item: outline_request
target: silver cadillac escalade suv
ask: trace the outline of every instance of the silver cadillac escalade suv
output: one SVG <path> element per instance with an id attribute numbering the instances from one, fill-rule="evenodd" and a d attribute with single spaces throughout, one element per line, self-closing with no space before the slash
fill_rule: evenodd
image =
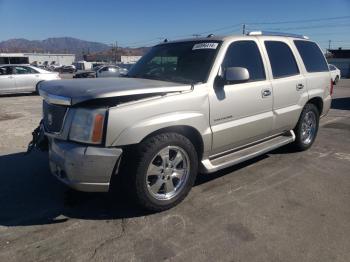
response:
<path id="1" fill-rule="evenodd" d="M 64 183 L 78 190 L 99 192 L 108 191 L 116 177 L 126 190 L 144 208 L 157 211 L 164 210 L 178 204 L 187 195 L 195 181 L 197 173 L 211 173 L 265 153 L 290 143 L 298 150 L 306 150 L 312 145 L 316 137 L 320 118 L 328 112 L 331 103 L 332 83 L 327 63 L 318 45 L 302 36 L 259 32 L 252 32 L 247 35 L 219 37 L 214 36 L 162 43 L 155 46 L 133 67 L 125 77 L 106 79 L 66 80 L 43 82 L 38 89 L 43 99 L 43 119 L 37 133 L 48 141 L 50 167 L 53 174 Z"/>

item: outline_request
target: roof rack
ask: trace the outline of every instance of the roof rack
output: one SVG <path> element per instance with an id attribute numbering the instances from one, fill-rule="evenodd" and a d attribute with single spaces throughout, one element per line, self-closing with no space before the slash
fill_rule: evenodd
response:
<path id="1" fill-rule="evenodd" d="M 259 36 L 257 35 L 266 36 L 280 36 L 291 37 L 305 39 L 309 39 L 309 37 L 303 35 L 288 33 L 278 32 L 260 31 L 250 31 L 252 32 L 248 32 L 247 35 L 252 36 Z"/>

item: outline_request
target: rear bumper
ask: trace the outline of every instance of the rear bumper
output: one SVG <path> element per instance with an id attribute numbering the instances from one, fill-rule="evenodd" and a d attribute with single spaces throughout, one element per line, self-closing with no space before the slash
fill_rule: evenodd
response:
<path id="1" fill-rule="evenodd" d="M 107 148 L 88 146 L 70 142 L 49 138 L 49 157 L 50 167 L 52 174 L 65 184 L 79 191 L 94 192 L 106 192 L 109 190 L 110 182 L 112 175 L 117 172 L 117 167 L 123 150 L 119 148 Z"/>

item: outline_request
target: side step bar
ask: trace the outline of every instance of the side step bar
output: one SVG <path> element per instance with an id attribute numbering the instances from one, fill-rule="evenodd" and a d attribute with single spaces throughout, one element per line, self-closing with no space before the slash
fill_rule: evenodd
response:
<path id="1" fill-rule="evenodd" d="M 291 130 L 284 134 L 256 144 L 215 158 L 209 158 L 202 160 L 203 173 L 211 173 L 230 166 L 240 163 L 258 156 L 280 147 L 288 144 L 295 141 L 295 133 Z"/>

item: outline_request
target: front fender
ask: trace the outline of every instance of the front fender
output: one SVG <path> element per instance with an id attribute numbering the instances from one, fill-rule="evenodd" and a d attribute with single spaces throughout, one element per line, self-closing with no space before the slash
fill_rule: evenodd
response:
<path id="1" fill-rule="evenodd" d="M 168 113 L 155 116 L 141 121 L 136 124 L 125 129 L 117 138 L 113 143 L 112 146 L 119 146 L 132 144 L 136 144 L 140 142 L 147 136 L 152 133 L 156 131 L 164 128 L 168 128 L 180 126 L 187 126 L 195 129 L 202 136 L 204 151 L 210 150 L 211 144 L 211 130 L 209 126 L 207 118 L 202 114 L 198 112 L 193 112 L 180 112 Z"/>

